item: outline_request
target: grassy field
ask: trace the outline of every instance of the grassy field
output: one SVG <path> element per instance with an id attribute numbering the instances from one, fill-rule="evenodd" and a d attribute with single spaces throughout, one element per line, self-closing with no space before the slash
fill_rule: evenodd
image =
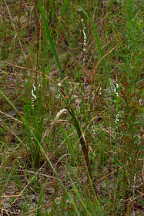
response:
<path id="1" fill-rule="evenodd" d="M 144 19 L 144 6 L 143 1 L 131 0 L 36 0 L 0 0 L 0 7 L 0 215 L 38 216 L 144 216 Z"/>

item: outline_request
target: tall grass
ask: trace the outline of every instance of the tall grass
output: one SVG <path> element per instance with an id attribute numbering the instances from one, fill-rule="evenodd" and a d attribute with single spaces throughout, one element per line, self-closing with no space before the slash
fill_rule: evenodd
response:
<path id="1" fill-rule="evenodd" d="M 143 68 L 143 31 L 144 23 L 141 17 L 143 11 L 135 0 L 123 1 L 96 1 L 92 0 L 74 1 L 50 1 L 38 1 L 35 5 L 38 37 L 36 42 L 38 45 L 33 57 L 33 63 L 39 65 L 27 79 L 27 85 L 25 85 L 24 109 L 21 115 L 11 98 L 6 95 L 4 91 L 0 91 L 2 98 L 9 104 L 23 124 L 23 135 L 18 141 L 19 146 L 27 150 L 28 154 L 28 159 L 24 161 L 24 169 L 34 170 L 34 176 L 40 176 L 43 169 L 46 180 L 39 177 L 36 185 L 40 183 L 34 214 L 40 215 L 127 215 L 137 214 L 143 203 L 138 198 L 142 198 L 142 189 L 141 185 L 142 181 L 143 159 L 142 135 L 143 127 L 143 106 L 140 102 L 143 98 L 141 83 L 143 82 L 142 72 Z M 45 185 L 48 181 L 53 184 L 50 178 L 45 176 L 53 176 L 55 194 L 48 195 Z M 47 196 L 51 196 L 51 202 L 45 210 Z M 31 183 L 32 176 L 27 183 L 28 187 Z M 32 92 L 32 86 L 35 86 L 35 92 Z M 35 61 L 36 54 L 39 61 Z"/>

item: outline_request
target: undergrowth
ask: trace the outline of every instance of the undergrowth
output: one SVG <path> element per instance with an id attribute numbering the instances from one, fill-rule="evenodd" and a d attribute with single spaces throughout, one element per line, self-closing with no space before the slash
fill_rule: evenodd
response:
<path id="1" fill-rule="evenodd" d="M 134 215 L 143 215 L 144 211 L 143 193 L 144 187 L 143 142 L 144 134 L 143 127 L 144 95 L 143 91 L 144 85 L 143 61 L 144 55 L 144 23 L 143 19 L 144 9 L 142 1 L 107 0 L 101 1 L 96 0 L 62 1 L 56 0 L 30 1 L 4 0 L 0 2 L 1 17 L 0 34 L 1 38 L 0 59 L 0 106 L 0 211 L 0 215 L 34 215 L 38 216 L 69 215 L 129 216 Z"/>

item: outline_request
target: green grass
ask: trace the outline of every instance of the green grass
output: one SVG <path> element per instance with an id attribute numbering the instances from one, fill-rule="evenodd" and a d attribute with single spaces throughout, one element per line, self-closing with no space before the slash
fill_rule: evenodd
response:
<path id="1" fill-rule="evenodd" d="M 144 109 L 143 105 L 144 95 L 143 65 L 144 51 L 144 23 L 143 19 L 144 9 L 142 1 L 130 0 L 109 0 L 105 1 L 87 0 L 71 1 L 65 0 L 61 1 L 45 0 L 23 2 L 2 0 L 0 4 L 1 16 L 0 69 L 0 180 L 0 214 L 48 216 L 58 215 L 99 216 L 120 216 L 143 215 L 143 130 L 143 115 Z"/>

